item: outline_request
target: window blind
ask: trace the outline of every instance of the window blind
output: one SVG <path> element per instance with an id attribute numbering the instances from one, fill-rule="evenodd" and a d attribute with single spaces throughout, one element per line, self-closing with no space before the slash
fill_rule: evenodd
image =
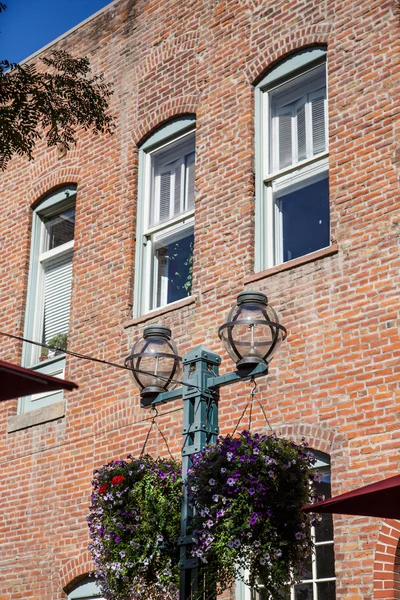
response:
<path id="1" fill-rule="evenodd" d="M 68 333 L 69 320 L 70 314 L 72 271 L 72 252 L 48 260 L 42 265 L 44 273 L 44 314 L 43 337 L 45 343 L 48 343 L 51 338 L 60 333 Z"/>

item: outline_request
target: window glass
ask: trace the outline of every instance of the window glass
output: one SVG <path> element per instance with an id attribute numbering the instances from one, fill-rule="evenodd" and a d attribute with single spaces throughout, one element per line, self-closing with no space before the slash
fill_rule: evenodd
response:
<path id="1" fill-rule="evenodd" d="M 334 581 L 328 581 L 326 582 L 320 582 L 316 584 L 318 597 L 319 598 L 323 600 L 335 600 L 336 596 L 336 592 L 335 583 Z"/>
<path id="2" fill-rule="evenodd" d="M 157 279 L 156 283 L 157 305 L 159 306 L 176 301 L 190 294 L 192 282 L 192 268 L 193 246 L 194 240 L 193 229 L 191 228 L 184 237 L 159 244 L 156 248 L 156 263 Z"/>
<path id="3" fill-rule="evenodd" d="M 87 578 L 74 588 L 68 595 L 68 600 L 103 600 L 102 596 L 96 581 L 92 579 Z"/>
<path id="4" fill-rule="evenodd" d="M 329 245 L 330 225 L 329 202 L 329 184 L 327 173 L 323 178 L 316 181 L 306 179 L 301 187 L 296 185 L 294 189 L 289 187 L 276 194 L 275 202 L 281 221 L 282 258 L 283 262 L 294 259 Z"/>
<path id="5" fill-rule="evenodd" d="M 48 239 L 48 250 L 52 249 L 64 244 L 74 239 L 75 212 L 75 208 L 73 207 L 58 214 L 48 217 L 44 217 L 43 221 L 46 228 Z"/>

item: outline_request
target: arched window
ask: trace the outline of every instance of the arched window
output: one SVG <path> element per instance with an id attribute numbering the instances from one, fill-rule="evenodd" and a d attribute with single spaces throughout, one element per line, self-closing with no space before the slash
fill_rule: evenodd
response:
<path id="1" fill-rule="evenodd" d="M 74 186 L 65 186 L 46 197 L 33 211 L 29 277 L 24 335 L 26 339 L 60 348 L 61 352 L 48 350 L 34 344 L 24 343 L 22 361 L 24 366 L 54 376 L 63 376 L 65 365 L 65 355 L 61 350 L 66 349 L 70 315 L 72 272 L 72 262 L 74 242 L 75 208 L 76 190 Z M 20 403 L 20 413 L 47 406 L 62 399 L 62 392 L 39 394 L 22 399 Z"/>
<path id="2" fill-rule="evenodd" d="M 255 91 L 256 179 L 256 253 L 255 270 L 259 271 L 300 257 L 330 245 L 329 185 L 328 180 L 328 128 L 326 66 L 326 52 L 321 47 L 302 51 L 284 61 L 269 72 L 257 86 Z"/>
<path id="3" fill-rule="evenodd" d="M 68 595 L 68 600 L 103 600 L 99 589 L 95 581 L 92 579 L 87 578 L 73 589 Z"/>
<path id="4" fill-rule="evenodd" d="M 134 311 L 137 316 L 180 300 L 191 294 L 193 249 L 194 241 L 194 178 L 195 156 L 195 118 L 187 116 L 171 122 L 152 135 L 140 148 L 139 161 L 138 210 L 136 242 L 135 294 Z"/>

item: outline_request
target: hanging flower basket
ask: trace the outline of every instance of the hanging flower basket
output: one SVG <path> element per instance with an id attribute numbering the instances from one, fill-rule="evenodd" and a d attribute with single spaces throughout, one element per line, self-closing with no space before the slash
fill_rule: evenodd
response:
<path id="1" fill-rule="evenodd" d="M 174 600 L 178 598 L 179 578 L 179 552 L 177 544 L 180 531 L 181 495 L 182 482 L 180 466 L 173 460 L 154 459 L 149 456 L 111 462 L 95 473 L 88 521 L 91 540 L 89 547 L 95 566 L 94 574 L 106 600 Z"/>
<path id="2" fill-rule="evenodd" d="M 262 436 L 245 431 L 237 437 L 228 436 L 219 438 L 216 444 L 195 455 L 188 477 L 188 489 L 190 501 L 195 511 L 193 526 L 194 532 L 194 555 L 201 560 L 203 573 L 211 586 L 215 585 L 219 593 L 231 586 L 238 577 L 256 589 L 259 583 L 265 587 L 267 596 L 277 598 L 284 587 L 298 580 L 304 560 L 311 550 L 310 525 L 314 517 L 300 512 L 301 507 L 312 502 L 312 484 L 316 476 L 312 470 L 315 460 L 304 444 L 299 445 L 274 435 Z"/>

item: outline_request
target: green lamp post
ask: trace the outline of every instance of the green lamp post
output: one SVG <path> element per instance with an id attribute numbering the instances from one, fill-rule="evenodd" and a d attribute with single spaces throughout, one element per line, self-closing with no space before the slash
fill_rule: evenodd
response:
<path id="1" fill-rule="evenodd" d="M 182 476 L 185 483 L 192 455 L 202 450 L 206 445 L 215 442 L 219 433 L 218 418 L 219 388 L 237 382 L 267 375 L 269 361 L 286 337 L 286 329 L 280 324 L 276 313 L 268 303 L 266 296 L 260 292 L 242 292 L 238 297 L 236 305 L 230 310 L 227 320 L 218 331 L 227 352 L 236 364 L 236 371 L 219 376 L 221 359 L 217 354 L 201 345 L 180 358 L 169 328 L 161 325 L 151 325 L 145 328 L 142 339 L 138 340 L 124 364 L 131 369 L 133 379 L 140 391 L 142 408 L 151 408 L 182 397 L 183 402 L 183 415 Z M 193 558 L 190 551 L 192 540 L 190 528 L 190 512 L 185 485 L 184 487 L 181 518 L 180 555 L 180 600 L 190 600 L 201 587 L 198 577 L 198 559 Z M 182 371 L 183 365 L 183 379 L 181 383 Z"/>

